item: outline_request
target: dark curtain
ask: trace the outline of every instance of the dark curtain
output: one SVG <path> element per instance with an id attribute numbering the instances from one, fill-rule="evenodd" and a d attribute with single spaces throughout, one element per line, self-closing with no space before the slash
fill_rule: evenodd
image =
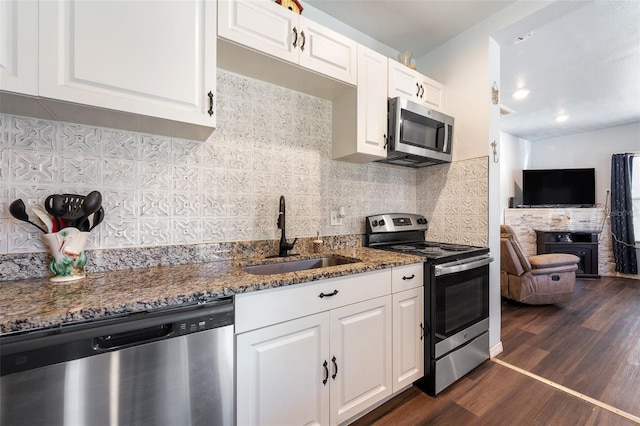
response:
<path id="1" fill-rule="evenodd" d="M 616 267 L 615 268 L 616 272 L 628 274 L 638 274 L 635 244 L 635 238 L 632 220 L 631 178 L 633 154 L 625 153 L 627 154 L 616 154 L 612 155 L 611 167 L 611 228 L 613 236 L 613 250 Z"/>

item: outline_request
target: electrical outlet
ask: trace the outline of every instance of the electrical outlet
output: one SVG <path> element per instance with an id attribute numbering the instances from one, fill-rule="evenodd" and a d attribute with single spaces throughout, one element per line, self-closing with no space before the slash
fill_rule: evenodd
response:
<path id="1" fill-rule="evenodd" d="M 337 211 L 331 211 L 330 216 L 331 225 L 333 226 L 337 226 L 342 225 L 342 219 L 339 215 Z"/>

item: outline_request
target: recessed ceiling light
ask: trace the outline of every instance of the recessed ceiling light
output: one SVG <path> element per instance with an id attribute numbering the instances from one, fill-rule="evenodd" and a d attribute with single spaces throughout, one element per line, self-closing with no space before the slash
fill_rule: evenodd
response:
<path id="1" fill-rule="evenodd" d="M 527 89 L 522 88 L 515 91 L 512 96 L 516 99 L 523 99 L 527 97 L 530 92 L 528 89 Z"/>
<path id="2" fill-rule="evenodd" d="M 561 114 L 555 117 L 555 121 L 560 122 L 564 122 L 568 120 L 569 116 L 570 115 L 563 114 Z"/>

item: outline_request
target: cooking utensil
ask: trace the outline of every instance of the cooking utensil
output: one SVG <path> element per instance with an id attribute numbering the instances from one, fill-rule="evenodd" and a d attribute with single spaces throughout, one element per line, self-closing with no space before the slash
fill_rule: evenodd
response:
<path id="1" fill-rule="evenodd" d="M 67 223 L 68 226 L 78 227 L 78 221 L 84 214 L 83 210 L 83 206 L 85 198 L 84 196 L 73 194 L 63 194 L 63 207 L 64 213 L 60 215 Z"/>
<path id="2" fill-rule="evenodd" d="M 38 225 L 33 222 L 31 222 L 27 213 L 25 205 L 22 199 L 17 199 L 10 204 L 9 210 L 11 215 L 15 218 L 22 221 L 29 223 L 34 226 L 41 230 L 43 233 L 47 233 L 47 231 Z"/>
<path id="3" fill-rule="evenodd" d="M 53 225 L 52 232 L 56 232 L 61 229 L 62 229 L 62 225 L 54 207 L 53 208 L 54 202 L 53 204 L 54 195 L 49 195 L 45 200 L 44 206 L 46 210 L 53 218 Z"/>
<path id="4" fill-rule="evenodd" d="M 54 194 L 52 197 L 52 209 L 54 216 L 60 218 L 66 214 L 66 210 L 65 197 L 59 194 Z M 60 223 L 60 230 L 64 226 Z"/>
<path id="5" fill-rule="evenodd" d="M 54 229 L 54 225 L 52 219 L 47 213 L 46 211 L 39 207 L 34 207 L 32 210 L 45 225 L 47 227 L 47 231 L 50 233 L 54 232 L 53 229 Z"/>
<path id="6" fill-rule="evenodd" d="M 97 191 L 92 191 L 85 197 L 81 207 L 82 207 L 83 215 L 76 223 L 77 228 L 84 231 L 86 227 L 88 229 L 90 225 L 88 221 L 88 217 L 93 214 L 101 207 L 102 199 L 101 193 Z"/>
<path id="7" fill-rule="evenodd" d="M 87 230 L 89 231 L 93 230 L 96 226 L 100 224 L 104 218 L 104 210 L 102 206 L 93 214 L 92 222 L 90 228 Z"/>

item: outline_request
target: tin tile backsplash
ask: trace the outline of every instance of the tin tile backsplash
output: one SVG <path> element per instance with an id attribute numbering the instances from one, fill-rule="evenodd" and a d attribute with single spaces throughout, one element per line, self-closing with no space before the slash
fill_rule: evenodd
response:
<path id="1" fill-rule="evenodd" d="M 45 252 L 38 230 L 9 216 L 8 205 L 13 199 L 22 198 L 29 207 L 42 204 L 47 195 L 55 193 L 87 193 L 95 189 L 102 192 L 106 214 L 104 222 L 93 232 L 87 248 L 109 248 L 146 247 L 198 243 L 240 241 L 279 238 L 276 222 L 279 195 L 285 195 L 287 203 L 287 234 L 288 238 L 320 235 L 346 235 L 364 233 L 363 216 L 391 211 L 416 212 L 416 170 L 375 163 L 362 165 L 331 161 L 331 103 L 323 100 L 218 69 L 217 86 L 218 128 L 207 141 L 202 142 L 0 114 L 0 254 Z M 344 206 L 346 215 L 341 226 L 330 226 L 330 211 Z"/>
<path id="2" fill-rule="evenodd" d="M 488 246 L 488 176 L 489 170 L 488 157 L 481 157 L 472 159 L 418 169 L 417 174 L 417 210 L 429 219 L 429 228 L 426 235 L 428 240 L 435 241 L 482 246 Z"/>

